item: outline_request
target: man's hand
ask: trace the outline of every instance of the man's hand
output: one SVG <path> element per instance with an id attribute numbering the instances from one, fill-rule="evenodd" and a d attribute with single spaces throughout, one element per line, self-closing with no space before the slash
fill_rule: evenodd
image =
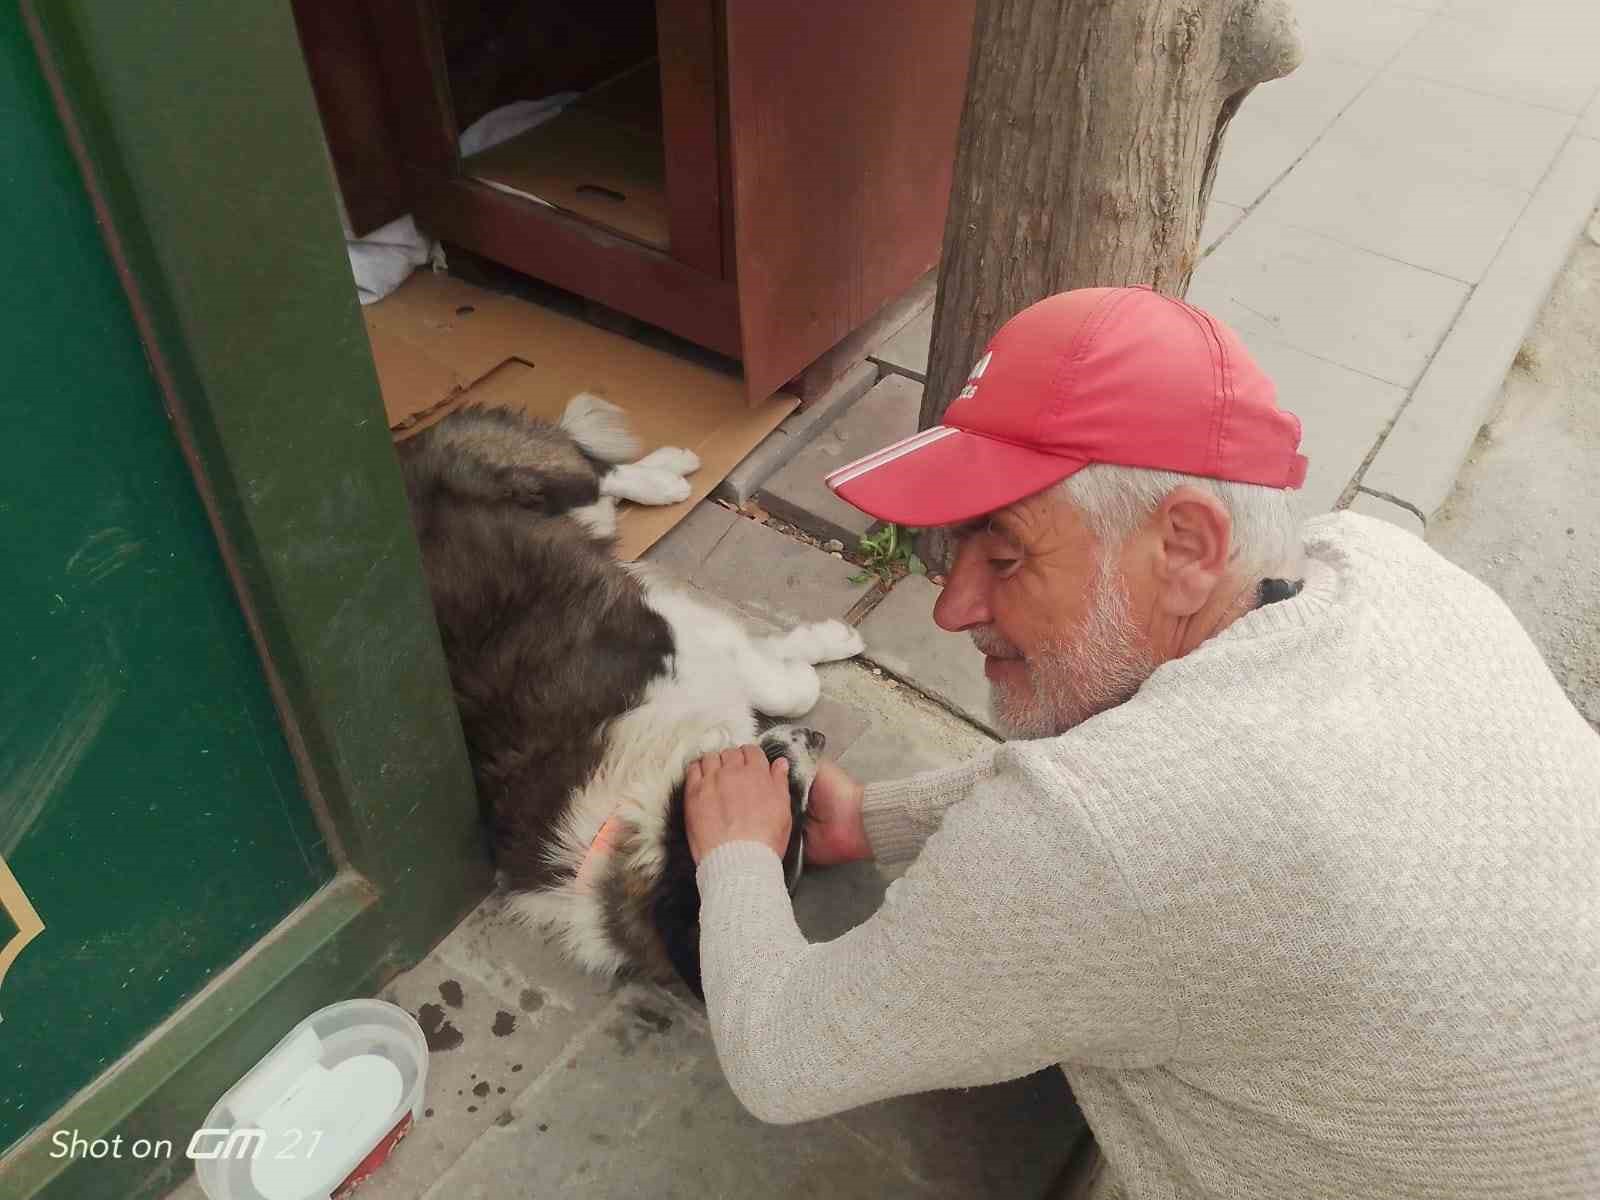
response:
<path id="1" fill-rule="evenodd" d="M 732 841 L 753 840 L 770 846 L 781 859 L 786 851 L 792 827 L 786 759 L 780 758 L 769 765 L 762 750 L 753 744 L 704 756 L 687 768 L 685 779 L 685 819 L 689 845 L 696 865 L 719 846 Z"/>
<path id="2" fill-rule="evenodd" d="M 806 862 L 810 865 L 824 866 L 872 859 L 873 852 L 867 838 L 862 817 L 863 787 L 832 762 L 820 761 L 811 789 L 804 836 Z"/>

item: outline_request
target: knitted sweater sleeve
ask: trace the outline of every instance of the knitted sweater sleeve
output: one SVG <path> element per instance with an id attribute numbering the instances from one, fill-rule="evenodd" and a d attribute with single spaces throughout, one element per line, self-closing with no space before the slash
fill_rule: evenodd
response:
<path id="1" fill-rule="evenodd" d="M 899 866 L 913 860 L 939 825 L 948 807 L 970 795 L 976 785 L 994 776 L 994 754 L 993 750 L 958 766 L 893 781 L 866 786 L 861 812 L 875 860 L 886 866 Z"/>
<path id="2" fill-rule="evenodd" d="M 942 824 L 872 918 L 834 941 L 810 945 L 795 923 L 777 855 L 758 842 L 725 843 L 700 863 L 702 980 L 718 1059 L 736 1096 L 760 1120 L 785 1124 L 814 1119 L 900 1094 L 1000 1082 L 1067 1059 L 1108 1066 L 1148 1065 L 1163 1060 L 1176 1038 L 1175 1017 L 1145 918 L 1077 806 L 1040 795 L 1017 775 L 1000 771 L 947 811 Z"/>

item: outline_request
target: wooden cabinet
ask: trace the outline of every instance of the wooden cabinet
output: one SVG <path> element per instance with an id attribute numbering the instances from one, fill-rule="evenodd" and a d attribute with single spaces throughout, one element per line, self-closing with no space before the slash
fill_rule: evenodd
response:
<path id="1" fill-rule="evenodd" d="M 938 261 L 968 60 L 975 0 L 600 0 L 295 0 L 302 43 L 348 212 L 359 233 L 409 210 L 434 235 L 742 361 L 751 399 L 770 395 L 912 285 Z M 514 144 L 462 159 L 459 132 L 490 106 L 563 90 L 583 93 L 561 116 Z"/>

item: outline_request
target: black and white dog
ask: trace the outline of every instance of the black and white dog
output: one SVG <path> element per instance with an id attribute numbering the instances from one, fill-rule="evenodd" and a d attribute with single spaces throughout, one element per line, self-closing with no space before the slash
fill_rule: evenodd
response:
<path id="1" fill-rule="evenodd" d="M 859 634 L 840 621 L 803 625 L 776 637 L 754 637 L 733 620 L 613 553 L 617 498 L 664 505 L 685 499 L 698 459 L 689 451 L 665 447 L 633 463 L 637 448 L 617 408 L 591 395 L 574 397 L 557 427 L 505 409 L 461 409 L 398 446 L 408 497 L 494 853 L 511 911 L 551 932 L 577 964 L 597 972 L 676 973 L 699 995 L 698 894 L 682 816 L 685 768 L 702 754 L 758 740 L 770 758 L 787 757 L 794 827 L 784 867 L 791 890 L 800 877 L 803 815 L 823 738 L 812 730 L 762 720 L 801 717 L 816 704 L 820 687 L 814 664 L 851 657 L 864 649 Z"/>

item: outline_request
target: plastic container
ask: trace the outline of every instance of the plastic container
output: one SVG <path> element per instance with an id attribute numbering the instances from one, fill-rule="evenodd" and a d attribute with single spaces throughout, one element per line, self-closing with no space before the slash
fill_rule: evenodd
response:
<path id="1" fill-rule="evenodd" d="M 324 1007 L 301 1021 L 257 1065 L 217 1101 L 190 1147 L 200 1185 L 208 1200 L 329 1200 L 376 1167 L 421 1114 L 429 1054 L 421 1028 L 406 1010 L 377 999 L 355 999 Z"/>

